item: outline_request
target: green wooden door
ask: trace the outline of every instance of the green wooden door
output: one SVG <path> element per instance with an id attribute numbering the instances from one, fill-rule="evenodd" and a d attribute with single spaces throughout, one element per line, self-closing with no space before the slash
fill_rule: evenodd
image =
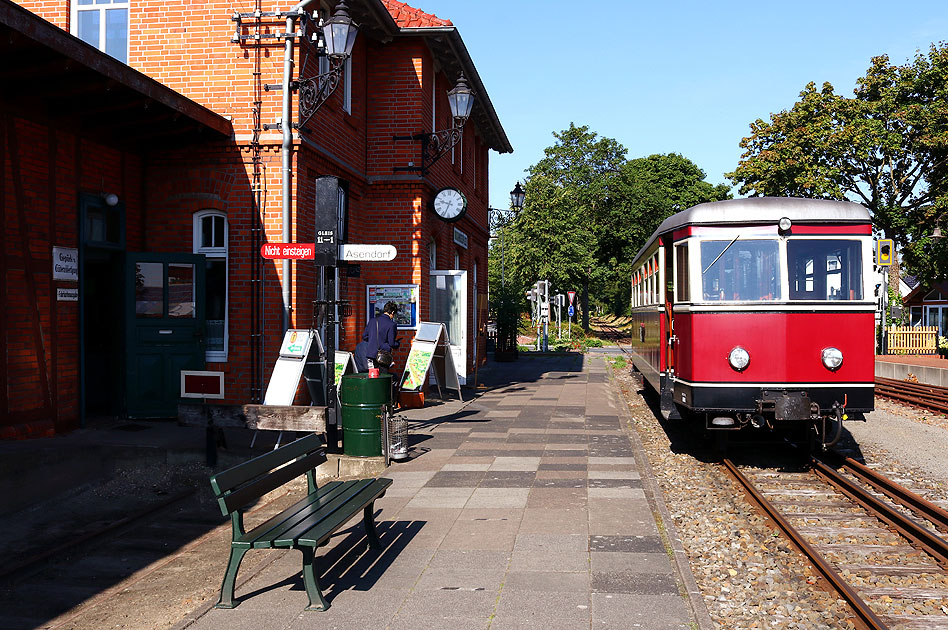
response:
<path id="1" fill-rule="evenodd" d="M 129 418 L 176 417 L 179 399 L 181 370 L 202 370 L 205 366 L 205 337 L 204 284 L 205 262 L 203 255 L 129 252 L 126 257 L 126 353 L 126 413 Z"/>

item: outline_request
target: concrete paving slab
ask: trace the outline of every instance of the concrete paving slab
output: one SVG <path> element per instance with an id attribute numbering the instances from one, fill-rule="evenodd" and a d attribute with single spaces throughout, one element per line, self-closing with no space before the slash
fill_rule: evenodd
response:
<path id="1" fill-rule="evenodd" d="M 420 489 L 415 496 L 406 506 L 406 508 L 463 508 L 473 493 L 475 489 L 474 487 L 453 487 L 447 488 L 425 487 Z"/>
<path id="2" fill-rule="evenodd" d="M 587 476 L 591 479 L 640 479 L 641 475 L 637 470 L 633 471 L 603 470 L 590 470 Z"/>
<path id="3" fill-rule="evenodd" d="M 588 594 L 590 590 L 590 573 L 586 570 L 574 572 L 548 571 L 516 571 L 512 570 L 508 572 L 504 587 L 504 592 L 515 591 L 523 591 L 553 593 L 577 593 Z"/>
<path id="4" fill-rule="evenodd" d="M 449 463 L 442 466 L 442 471 L 487 471 L 490 467 L 492 463 Z"/>
<path id="5" fill-rule="evenodd" d="M 591 587 L 594 592 L 639 594 L 648 595 L 675 595 L 679 593 L 679 588 L 675 580 L 674 576 L 665 574 L 645 574 L 628 571 L 598 572 L 593 571 L 591 575 Z"/>
<path id="6" fill-rule="evenodd" d="M 528 508 L 524 510 L 519 532 L 522 534 L 575 534 L 588 536 L 588 511 L 584 508 L 574 507 L 572 508 Z"/>
<path id="7" fill-rule="evenodd" d="M 592 607 L 592 628 L 614 630 L 683 630 L 691 627 L 689 613 L 682 598 L 677 595 L 654 596 L 627 594 L 594 593 L 591 595 Z"/>
<path id="8" fill-rule="evenodd" d="M 578 507 L 583 508 L 587 505 L 587 500 L 585 488 L 561 488 L 535 487 L 530 490 L 527 502 L 526 508 L 571 508 Z"/>
<path id="9" fill-rule="evenodd" d="M 528 629 L 533 630 L 573 630 L 590 627 L 592 615 L 591 606 L 591 594 L 579 592 L 543 592 L 505 588 L 501 595 L 494 618 L 490 628 L 496 630 Z"/>
<path id="10" fill-rule="evenodd" d="M 515 550 L 510 561 L 510 571 L 535 572 L 588 572 L 590 569 L 589 556 L 588 552 L 572 552 L 566 551 L 540 555 L 528 552 L 519 552 Z"/>
<path id="11" fill-rule="evenodd" d="M 427 565 L 428 569 L 455 569 L 459 570 L 488 569 L 505 570 L 510 561 L 511 553 L 507 551 L 463 550 L 439 549 L 432 556 Z"/>
<path id="12" fill-rule="evenodd" d="M 591 572 L 607 573 L 627 571 L 640 574 L 665 574 L 670 575 L 674 573 L 673 568 L 669 561 L 669 556 L 663 551 L 638 553 L 611 551 L 597 551 L 591 550 L 589 554 Z"/>
<path id="13" fill-rule="evenodd" d="M 489 508 L 493 507 L 510 508 L 522 508 L 526 507 L 529 494 L 531 490 L 528 488 L 476 488 L 465 507 L 471 508 L 480 507 Z"/>
<path id="14" fill-rule="evenodd" d="M 534 456 L 526 457 L 504 456 L 496 457 L 489 470 L 494 471 L 536 471 L 540 464 L 540 456 Z"/>
<path id="15" fill-rule="evenodd" d="M 640 488 L 624 487 L 594 487 L 590 486 L 588 489 L 588 496 L 591 501 L 595 499 L 635 499 L 646 500 L 644 489 Z"/>
<path id="16" fill-rule="evenodd" d="M 399 610 L 399 617 L 414 619 L 432 618 L 441 619 L 445 617 L 475 619 L 488 617 L 494 606 L 497 599 L 497 591 L 492 590 L 433 589 L 424 591 L 414 590 L 406 599 Z M 437 625 L 433 627 L 446 628 L 450 626 Z"/>

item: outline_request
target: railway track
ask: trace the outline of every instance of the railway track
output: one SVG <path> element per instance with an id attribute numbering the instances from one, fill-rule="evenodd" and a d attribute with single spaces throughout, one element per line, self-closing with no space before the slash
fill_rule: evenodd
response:
<path id="1" fill-rule="evenodd" d="M 55 628 L 62 627 L 115 594 L 132 588 L 154 570 L 188 551 L 189 545 L 221 524 L 222 518 L 199 500 L 194 490 L 186 490 L 142 508 L 115 521 L 87 523 L 66 522 L 61 525 L 61 536 L 55 539 L 50 536 L 46 544 L 31 539 L 31 548 L 40 550 L 0 567 L 0 628 Z"/>
<path id="2" fill-rule="evenodd" d="M 875 378 L 875 394 L 917 407 L 948 414 L 948 388 L 885 378 Z"/>
<path id="3" fill-rule="evenodd" d="M 616 327 L 606 323 L 599 319 L 594 319 L 593 321 L 600 333 L 604 334 L 608 339 L 615 342 L 617 346 L 624 354 L 628 355 L 630 354 L 623 344 L 629 337 Z"/>
<path id="4" fill-rule="evenodd" d="M 728 459 L 722 465 L 745 491 L 749 500 L 770 518 L 816 569 L 826 587 L 834 590 L 851 605 L 858 628 L 920 630 L 948 630 L 948 544 L 941 534 L 948 531 L 948 512 L 854 460 L 841 458 L 831 464 L 812 457 L 809 469 L 797 472 L 741 468 Z"/>

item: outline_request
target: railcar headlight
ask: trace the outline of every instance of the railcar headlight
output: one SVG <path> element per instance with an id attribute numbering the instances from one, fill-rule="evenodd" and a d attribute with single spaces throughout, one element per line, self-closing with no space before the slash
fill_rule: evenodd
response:
<path id="1" fill-rule="evenodd" d="M 781 217 L 778 222 L 778 228 L 780 232 L 788 232 L 791 228 L 792 224 L 790 219 L 787 217 Z"/>
<path id="2" fill-rule="evenodd" d="M 743 371 L 748 366 L 750 357 L 748 352 L 744 348 L 737 346 L 730 351 L 728 355 L 728 361 L 732 368 L 738 371 Z"/>
<path id="3" fill-rule="evenodd" d="M 822 362 L 826 368 L 832 371 L 839 369 L 843 361 L 843 355 L 841 351 L 834 347 L 828 347 L 824 349 L 823 348 L 821 356 Z"/>

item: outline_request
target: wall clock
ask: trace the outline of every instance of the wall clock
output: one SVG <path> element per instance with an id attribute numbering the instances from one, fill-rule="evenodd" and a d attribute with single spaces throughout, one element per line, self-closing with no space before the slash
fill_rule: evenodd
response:
<path id="1" fill-rule="evenodd" d="M 433 208 L 437 215 L 444 220 L 450 222 L 456 221 L 463 217 L 467 209 L 467 200 L 463 193 L 454 188 L 446 187 L 438 191 L 433 200 Z"/>

